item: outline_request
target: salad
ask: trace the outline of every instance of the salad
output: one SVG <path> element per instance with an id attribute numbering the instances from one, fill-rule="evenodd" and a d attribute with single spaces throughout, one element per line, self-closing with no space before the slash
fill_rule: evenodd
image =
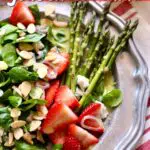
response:
<path id="1" fill-rule="evenodd" d="M 47 150 L 51 149 L 56 150 L 85 150 L 90 148 L 99 142 L 99 138 L 105 131 L 105 127 L 104 122 L 113 109 L 120 105 L 122 101 L 122 94 L 121 90 L 115 87 L 116 84 L 114 80 L 113 67 L 115 60 L 120 51 L 126 47 L 128 40 L 132 35 L 137 26 L 138 20 L 133 23 L 127 22 L 124 29 L 117 38 L 111 34 L 109 27 L 110 23 L 106 20 L 106 16 L 109 11 L 109 5 L 104 11 L 99 20 L 98 26 L 96 28 L 96 12 L 89 12 L 88 3 L 84 2 L 73 2 L 71 5 L 71 14 L 69 18 L 59 15 L 55 13 L 55 7 L 51 5 L 45 6 L 44 16 L 39 10 L 38 5 L 27 6 L 22 2 L 17 2 L 8 20 L 0 22 L 0 150 Z M 85 17 L 88 12 L 91 16 L 87 23 L 84 23 Z"/>

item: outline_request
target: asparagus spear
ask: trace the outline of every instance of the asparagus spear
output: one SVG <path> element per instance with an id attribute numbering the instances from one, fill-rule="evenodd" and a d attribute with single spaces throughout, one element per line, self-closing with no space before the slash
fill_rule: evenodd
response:
<path id="1" fill-rule="evenodd" d="M 81 45 L 80 50 L 78 54 L 78 56 L 76 66 L 78 67 L 80 63 L 80 61 L 83 56 L 83 54 L 85 49 L 88 45 L 89 40 L 92 33 L 93 33 L 95 20 L 96 14 L 93 10 L 92 19 L 89 24 L 88 26 L 86 35 L 82 38 L 84 38 Z"/>
<path id="2" fill-rule="evenodd" d="M 137 19 L 129 29 L 125 37 L 124 38 L 121 43 L 120 49 L 116 49 L 113 54 L 107 66 L 109 68 L 111 68 L 113 64 L 115 59 L 116 59 L 116 57 L 120 51 L 121 48 L 124 48 L 125 44 L 126 46 L 127 41 L 130 37 L 137 27 L 138 23 L 138 21 Z"/>
<path id="3" fill-rule="evenodd" d="M 91 75 L 90 73 L 89 82 L 90 80 L 90 83 L 93 78 L 95 74 L 98 69 L 99 65 L 100 64 L 103 57 L 113 44 L 114 43 L 114 39 L 115 37 L 114 36 L 111 38 L 110 39 L 107 46 L 105 44 L 104 46 L 102 50 L 101 49 L 99 56 L 98 54 L 98 58 L 97 56 L 95 62 L 96 63 L 93 70 L 92 71 Z"/>
<path id="4" fill-rule="evenodd" d="M 72 7 L 71 12 L 71 16 L 70 21 L 71 19 L 70 24 L 70 51 L 69 49 L 70 57 L 70 61 L 72 57 L 72 51 L 74 46 L 75 32 L 75 27 L 77 23 L 75 22 L 77 22 L 77 18 L 79 14 L 80 8 L 82 3 L 81 2 L 77 3 L 78 2 L 73 2 L 71 6 Z M 70 86 L 70 82 L 71 80 L 70 73 L 71 75 L 70 70 L 70 65 L 69 68 L 67 71 L 66 76 L 66 80 L 65 78 L 66 82 L 65 80 L 66 86 L 67 84 L 69 88 Z M 75 10 L 76 8 L 76 12 Z"/>
<path id="5" fill-rule="evenodd" d="M 71 69 L 71 79 L 72 77 L 71 88 L 74 93 L 76 89 L 76 68 L 77 54 L 80 42 L 80 27 L 81 29 L 82 20 L 84 16 L 85 10 L 86 12 L 86 4 L 88 4 L 84 2 L 84 4 L 83 2 L 79 13 L 79 18 L 76 29 L 75 38 L 73 52 L 73 54 L 71 62 L 71 67 L 70 65 Z"/>
<path id="6" fill-rule="evenodd" d="M 121 51 L 122 47 L 124 47 L 127 41 L 130 37 L 136 28 L 138 23 L 137 20 L 132 27 L 127 31 L 126 32 L 126 36 L 122 39 L 120 44 L 116 47 L 116 45 L 118 41 L 118 39 L 116 42 L 109 50 L 107 53 L 103 58 L 103 60 L 100 66 L 91 82 L 85 93 L 82 97 L 80 101 L 80 108 L 82 108 L 83 103 L 84 103 L 92 92 L 97 82 L 100 78 L 102 75 L 103 71 L 109 62 L 110 58 L 111 60 L 111 55 L 113 63 L 118 53 Z M 112 55 L 114 52 L 114 56 L 112 56 Z"/>
<path id="7" fill-rule="evenodd" d="M 95 48 L 92 54 L 87 60 L 84 64 L 82 75 L 86 76 L 88 72 L 91 67 L 91 66 L 93 63 L 98 51 L 99 51 L 102 46 L 103 45 L 105 36 L 107 36 L 108 33 L 109 35 L 109 31 L 107 31 L 103 34 L 105 35 L 100 36 L 99 39 L 98 43 L 97 43 Z"/>

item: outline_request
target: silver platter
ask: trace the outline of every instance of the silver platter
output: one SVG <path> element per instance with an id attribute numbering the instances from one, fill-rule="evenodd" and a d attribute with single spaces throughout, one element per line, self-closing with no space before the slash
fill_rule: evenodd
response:
<path id="1" fill-rule="evenodd" d="M 118 87 L 122 90 L 123 94 L 123 101 L 122 105 L 114 110 L 110 115 L 106 121 L 107 126 L 105 132 L 100 139 L 99 143 L 92 150 L 131 150 L 135 148 L 136 144 L 141 136 L 143 132 L 145 123 L 145 118 L 148 98 L 149 96 L 149 91 L 148 70 L 147 65 L 141 56 L 134 40 L 134 35 L 129 41 L 129 45 L 118 57 L 116 61 L 115 69 L 116 79 Z M 38 4 L 42 12 L 44 5 L 51 3 L 52 5 L 56 5 L 56 12 L 63 15 L 68 16 L 70 15 L 70 7 L 69 3 L 61 2 L 63 3 L 53 2 L 26 2 L 30 5 L 39 3 Z M 118 31 L 122 30 L 126 22 L 116 15 L 111 12 L 107 16 L 107 18 L 112 24 L 114 28 Z M 2 6 L 4 7 L 0 7 L 0 20 L 6 19 L 10 16 L 11 12 L 11 8 L 7 6 Z M 92 9 L 96 10 L 98 14 L 101 14 L 105 5 L 101 5 L 101 3 L 97 3 L 93 1 L 88 2 L 90 3 Z"/>

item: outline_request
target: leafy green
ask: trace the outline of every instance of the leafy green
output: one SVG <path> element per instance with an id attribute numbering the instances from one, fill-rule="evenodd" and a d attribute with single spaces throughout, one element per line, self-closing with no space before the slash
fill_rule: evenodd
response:
<path id="1" fill-rule="evenodd" d="M 63 146 L 62 144 L 55 144 L 54 146 L 53 144 L 52 150 L 62 150 Z"/>
<path id="2" fill-rule="evenodd" d="M 41 17 L 38 5 L 34 4 L 36 5 L 33 5 L 29 6 L 29 8 L 31 11 L 35 19 L 37 24 L 41 23 L 40 22 Z"/>
<path id="3" fill-rule="evenodd" d="M 19 67 L 15 67 L 11 69 L 8 73 L 9 76 L 12 81 L 12 82 L 17 83 L 24 81 L 29 81 L 29 80 L 33 81 L 38 80 L 38 74 L 35 72 L 31 72 L 24 68 L 25 67 L 17 66 Z"/>
<path id="4" fill-rule="evenodd" d="M 3 42 L 6 43 L 11 42 L 16 40 L 18 38 L 18 34 L 16 33 L 11 33 L 7 35 L 5 37 L 4 35 Z"/>
<path id="5" fill-rule="evenodd" d="M 2 71 L 0 73 L 0 88 L 4 86 L 5 86 L 10 83 L 10 77 L 9 79 L 7 74 L 8 73 L 6 73 Z"/>
<path id="6" fill-rule="evenodd" d="M 7 66 L 13 67 L 15 64 L 15 62 L 17 58 L 16 50 L 14 45 L 10 44 L 6 44 L 2 49 L 2 57 L 3 61 L 4 61 L 9 65 Z"/>
<path id="7" fill-rule="evenodd" d="M 3 129 L 8 130 L 12 121 L 10 114 L 9 108 L 7 107 L 1 107 L 0 110 L 0 127 L 5 128 Z"/>
<path id="8" fill-rule="evenodd" d="M 108 107 L 112 107 L 110 108 L 116 107 L 122 103 L 122 93 L 120 89 L 114 89 L 104 95 L 102 97 L 102 102 Z"/>
<path id="9" fill-rule="evenodd" d="M 8 103 L 8 97 L 13 95 L 13 93 L 11 89 L 7 89 L 4 93 L 0 98 L 0 103 Z"/>
<path id="10" fill-rule="evenodd" d="M 66 42 L 69 38 L 66 33 L 66 29 L 64 28 L 57 29 L 59 28 L 57 28 L 53 28 L 52 31 L 53 36 L 56 41 L 62 43 Z"/>
<path id="11" fill-rule="evenodd" d="M 104 74 L 104 94 L 107 93 L 107 92 L 112 90 L 113 88 L 114 90 L 114 81 L 113 76 L 111 71 L 107 72 Z"/>
<path id="12" fill-rule="evenodd" d="M 16 150 L 45 150 L 47 149 L 43 147 L 45 146 L 40 145 L 36 144 L 38 145 L 32 145 L 25 143 L 27 142 L 21 141 L 17 141 L 16 140 L 15 145 Z"/>
<path id="13" fill-rule="evenodd" d="M 69 32 L 68 28 L 52 28 L 50 25 L 49 27 L 47 36 L 47 40 L 54 46 L 57 46 L 64 49 L 68 49 L 69 45 L 68 46 L 69 36 Z"/>
<path id="14" fill-rule="evenodd" d="M 19 107 L 20 106 L 22 102 L 22 98 L 19 96 L 9 96 L 8 99 L 10 104 L 14 107 Z"/>
<path id="15" fill-rule="evenodd" d="M 39 42 L 44 36 L 45 38 L 45 34 L 39 34 L 35 33 L 33 34 L 29 34 L 27 35 L 23 38 L 18 39 L 13 42 L 13 43 L 26 42 Z"/>
<path id="16" fill-rule="evenodd" d="M 4 21 L 0 21 L 0 27 L 5 26 L 6 24 L 10 24 L 8 22 Z"/>
<path id="17" fill-rule="evenodd" d="M 43 105 L 47 102 L 45 100 L 41 99 L 31 99 L 24 101 L 22 107 L 23 107 L 23 111 L 26 111 L 32 108 L 37 105 Z"/>
<path id="18" fill-rule="evenodd" d="M 16 31 L 18 28 L 17 27 L 10 24 L 6 24 L 0 28 L 0 33 L 3 29 L 5 32 L 5 34 L 3 36 L 11 33 Z"/>

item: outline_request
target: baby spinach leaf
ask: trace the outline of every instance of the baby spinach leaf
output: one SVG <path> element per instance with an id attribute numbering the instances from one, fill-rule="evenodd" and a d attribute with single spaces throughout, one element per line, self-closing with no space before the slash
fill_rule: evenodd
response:
<path id="1" fill-rule="evenodd" d="M 46 101 L 42 99 L 28 99 L 30 100 L 25 100 L 27 101 L 23 102 L 22 108 L 23 106 L 23 111 L 26 111 L 32 108 L 37 105 L 42 105 L 46 104 Z"/>
<path id="2" fill-rule="evenodd" d="M 9 43 L 16 40 L 18 38 L 18 34 L 16 33 L 11 33 L 9 34 L 5 36 L 4 35 L 3 42 L 4 43 Z"/>
<path id="3" fill-rule="evenodd" d="M 8 99 L 10 104 L 14 107 L 19 107 L 20 106 L 22 102 L 22 98 L 19 96 L 9 96 Z"/>
<path id="4" fill-rule="evenodd" d="M 12 81 L 12 82 L 17 83 L 24 81 L 29 81 L 29 80 L 33 81 L 38 80 L 38 74 L 35 72 L 31 72 L 24 68 L 25 67 L 17 66 L 19 67 L 15 67 L 11 69 L 8 73 L 9 76 Z"/>
<path id="5" fill-rule="evenodd" d="M 117 89 L 114 89 L 104 95 L 102 97 L 102 102 L 108 107 L 112 107 L 110 108 L 116 107 L 122 103 L 122 94 L 121 90 Z"/>
<path id="6" fill-rule="evenodd" d="M 66 51 L 69 49 L 69 29 L 67 28 L 58 28 L 49 26 L 48 32 L 47 35 L 47 39 L 53 46 L 57 46 L 57 47 L 61 48 Z"/>
<path id="7" fill-rule="evenodd" d="M 7 89 L 4 93 L 0 98 L 0 102 L 3 103 L 8 103 L 8 97 L 13 95 L 13 93 L 11 89 Z"/>
<path id="8" fill-rule="evenodd" d="M 40 41 L 44 36 L 45 38 L 45 34 L 41 34 L 33 33 L 35 34 L 31 34 L 27 35 L 23 38 L 18 39 L 13 42 L 13 43 L 26 42 L 36 42 Z"/>
<path id="9" fill-rule="evenodd" d="M 7 66 L 13 67 L 15 64 L 15 62 L 17 58 L 16 50 L 14 45 L 10 44 L 6 44 L 2 49 L 2 57 L 3 61 L 4 61 L 9 65 Z"/>
<path id="10" fill-rule="evenodd" d="M 41 23 L 40 22 L 41 17 L 38 5 L 37 4 L 29 6 L 29 8 L 31 11 L 35 19 L 37 24 Z"/>
<path id="11" fill-rule="evenodd" d="M 9 108 L 7 107 L 1 107 L 0 110 L 0 127 L 5 128 L 3 129 L 8 130 L 12 121 L 10 114 Z"/>
<path id="12" fill-rule="evenodd" d="M 0 28 L 0 33 L 2 30 L 6 32 L 5 33 L 3 36 L 4 36 L 11 33 L 16 31 L 18 28 L 17 27 L 10 24 L 6 24 Z"/>
<path id="13" fill-rule="evenodd" d="M 63 146 L 62 144 L 55 144 L 54 146 L 53 144 L 52 150 L 62 150 Z"/>
<path id="14" fill-rule="evenodd" d="M 8 22 L 4 21 L 0 21 L 0 27 L 5 26 L 3 25 L 10 24 Z"/>
<path id="15" fill-rule="evenodd" d="M 38 145 L 32 145 L 25 143 L 27 142 L 21 141 L 17 141 L 16 140 L 15 145 L 16 150 L 45 150 L 47 149 L 43 147 L 45 146 L 40 145 L 36 144 Z"/>
<path id="16" fill-rule="evenodd" d="M 10 79 L 7 74 L 8 73 L 6 73 L 2 71 L 0 73 L 0 88 L 10 83 Z"/>
<path id="17" fill-rule="evenodd" d="M 69 37 L 67 37 L 66 33 L 64 28 L 60 29 L 52 29 L 53 36 L 56 41 L 62 43 L 66 42 L 67 41 Z"/>

